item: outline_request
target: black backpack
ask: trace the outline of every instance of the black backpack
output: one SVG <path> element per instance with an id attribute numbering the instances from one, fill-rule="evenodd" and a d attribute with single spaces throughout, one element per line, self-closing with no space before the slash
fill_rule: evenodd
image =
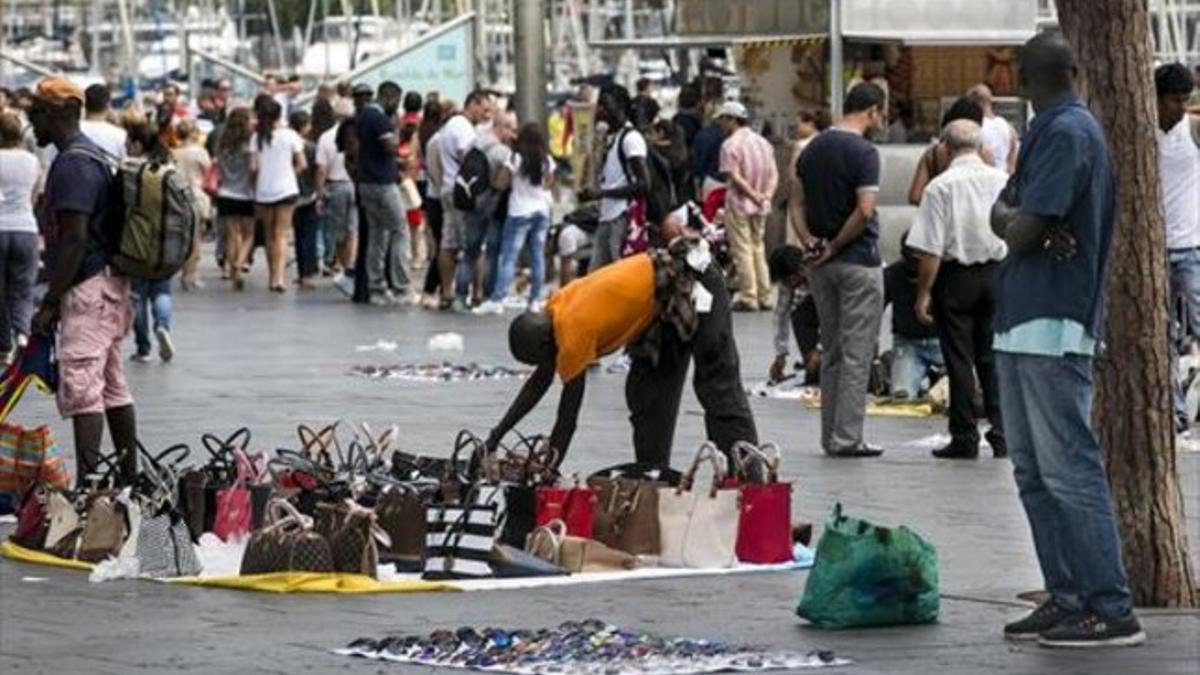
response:
<path id="1" fill-rule="evenodd" d="M 679 204 L 678 190 L 674 180 L 670 161 L 665 157 L 651 144 L 647 143 L 647 155 L 646 160 L 650 179 L 644 197 L 646 204 L 647 223 L 656 228 Z M 628 159 L 625 155 L 623 145 L 626 135 L 632 130 L 627 127 L 621 132 L 616 140 L 619 161 L 627 181 L 632 184 L 633 178 L 628 166 Z"/>
<path id="2" fill-rule="evenodd" d="M 486 153 L 478 147 L 471 147 L 463 158 L 453 190 L 453 204 L 458 210 L 472 212 L 476 210 L 478 198 L 491 188 L 491 174 L 490 165 Z"/>

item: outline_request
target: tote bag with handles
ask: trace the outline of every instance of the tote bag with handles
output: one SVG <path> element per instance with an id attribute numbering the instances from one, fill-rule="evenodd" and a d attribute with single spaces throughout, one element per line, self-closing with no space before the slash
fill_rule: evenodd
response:
<path id="1" fill-rule="evenodd" d="M 738 476 L 732 477 L 733 487 L 740 489 L 740 508 L 736 552 L 738 561 L 755 564 L 774 564 L 790 562 L 794 557 L 791 524 L 791 507 L 792 483 L 779 482 L 780 451 L 774 444 L 767 444 L 757 448 L 747 442 L 738 442 L 733 447 L 732 453 L 738 466 Z"/>
<path id="2" fill-rule="evenodd" d="M 658 489 L 658 508 L 662 548 L 660 564 L 665 567 L 678 567 L 704 569 L 732 567 L 736 562 L 735 550 L 739 516 L 739 495 L 736 489 L 720 489 L 727 470 L 727 462 L 723 454 L 711 443 L 705 443 L 699 450 L 693 463 L 678 487 Z M 708 486 L 696 489 L 695 481 L 700 465 L 706 462 L 713 466 L 713 479 Z"/>
<path id="3" fill-rule="evenodd" d="M 500 518 L 503 511 L 503 486 L 477 484 L 468 489 L 461 501 L 428 506 L 427 512 L 426 554 L 423 578 L 429 580 L 465 579 L 489 577 L 493 575 L 489 560 L 496 537 Z"/>

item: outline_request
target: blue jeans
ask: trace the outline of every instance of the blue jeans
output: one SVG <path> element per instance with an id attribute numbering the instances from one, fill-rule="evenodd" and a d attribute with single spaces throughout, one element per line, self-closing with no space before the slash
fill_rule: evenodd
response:
<path id="1" fill-rule="evenodd" d="M 487 270 L 484 281 L 484 286 L 480 293 L 481 297 L 490 297 L 496 280 L 499 256 L 502 225 L 491 214 L 491 209 L 481 213 L 476 212 L 465 214 L 466 228 L 466 240 L 461 257 L 457 265 L 455 281 L 457 297 L 464 299 L 470 294 L 470 289 L 474 276 L 475 267 L 481 253 L 486 245 L 487 263 Z"/>
<path id="2" fill-rule="evenodd" d="M 1090 425 L 1093 377 L 1092 358 L 1076 355 L 1053 357 L 995 352 L 1004 431 L 1018 489 L 1030 526 L 1045 584 L 1056 603 L 1069 610 L 1087 609 L 1105 618 L 1125 617 L 1133 610 L 1122 558 L 1121 545 L 1101 450 Z"/>
<path id="3" fill-rule="evenodd" d="M 500 249 L 499 270 L 490 298 L 495 301 L 502 301 L 515 275 L 519 255 L 522 248 L 527 248 L 531 260 L 532 276 L 530 302 L 537 301 L 540 297 L 545 277 L 545 245 L 550 223 L 548 214 L 539 212 L 525 217 L 509 217 L 504 224 Z"/>
<path id="4" fill-rule="evenodd" d="M 1169 275 L 1169 320 L 1172 360 L 1172 380 L 1174 395 L 1174 405 L 1177 420 L 1192 422 L 1186 404 L 1186 393 L 1183 388 L 1182 377 L 1179 364 L 1179 351 L 1188 335 L 1200 337 L 1200 249 L 1168 251 Z M 1184 321 L 1182 327 L 1176 320 L 1180 304 L 1182 304 Z"/>
<path id="5" fill-rule="evenodd" d="M 151 309 L 153 314 L 153 324 L 155 329 L 162 328 L 170 332 L 172 315 L 172 292 L 170 279 L 155 281 L 133 279 L 131 285 L 134 319 L 135 341 L 138 354 L 147 355 L 151 353 L 150 331 L 149 326 Z"/>
<path id="6" fill-rule="evenodd" d="M 891 367 L 891 391 L 894 398 L 911 399 L 919 398 L 928 372 L 931 367 L 944 368 L 944 362 L 938 338 L 913 339 L 893 334 L 893 359 Z"/>

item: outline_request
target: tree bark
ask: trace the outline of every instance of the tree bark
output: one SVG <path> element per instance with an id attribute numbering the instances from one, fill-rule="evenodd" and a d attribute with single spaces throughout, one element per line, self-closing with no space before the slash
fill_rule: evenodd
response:
<path id="1" fill-rule="evenodd" d="M 1177 469 L 1168 335 L 1166 243 L 1159 184 L 1157 124 L 1149 17 L 1146 0 L 1057 0 L 1059 22 L 1081 65 L 1081 92 L 1105 127 L 1116 178 L 1116 217 L 1108 267 L 1107 355 L 1098 360 L 1094 419 L 1102 448 L 1106 449 L 1109 479 L 1123 541 L 1123 557 L 1135 603 L 1140 606 L 1193 607 L 1200 601 L 1190 558 Z"/>

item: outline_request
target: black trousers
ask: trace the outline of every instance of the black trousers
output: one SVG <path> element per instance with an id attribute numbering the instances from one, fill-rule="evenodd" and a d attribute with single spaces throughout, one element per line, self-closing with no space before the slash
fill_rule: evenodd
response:
<path id="1" fill-rule="evenodd" d="M 367 265 L 367 254 L 370 244 L 370 229 L 365 213 L 357 196 L 357 183 L 356 186 L 356 206 L 358 217 L 358 225 L 357 248 L 354 275 L 354 289 L 352 301 L 356 303 L 368 303 L 370 299 L 370 293 L 366 269 Z"/>
<path id="2" fill-rule="evenodd" d="M 683 342 L 671 326 L 664 326 L 658 365 L 645 358 L 634 358 L 626 382 L 626 398 L 633 430 L 633 441 L 637 462 L 669 466 L 673 441 L 683 388 L 689 366 L 694 363 L 693 387 L 704 410 L 707 438 L 727 453 L 736 441 L 758 442 L 756 427 L 741 378 L 739 357 L 733 333 L 729 292 L 718 265 L 710 265 L 700 282 L 713 296 L 711 311 L 700 314 L 698 330 L 691 342 Z"/>
<path id="3" fill-rule="evenodd" d="M 425 277 L 423 288 L 424 293 L 431 296 L 437 296 L 441 284 L 440 273 L 438 262 L 438 257 L 442 237 L 443 219 L 442 205 L 440 199 L 435 196 L 424 199 L 423 206 L 426 222 L 435 244 L 435 248 L 431 253 Z"/>
<path id="4" fill-rule="evenodd" d="M 951 262 L 943 262 L 933 289 L 933 310 L 950 386 L 949 427 L 953 442 L 962 448 L 973 449 L 979 445 L 979 435 L 975 420 L 975 399 L 976 377 L 982 391 L 985 411 L 994 433 L 1002 434 L 997 378 L 992 348 L 992 322 L 995 309 L 995 289 L 998 266 L 996 262 L 967 266 Z"/>

